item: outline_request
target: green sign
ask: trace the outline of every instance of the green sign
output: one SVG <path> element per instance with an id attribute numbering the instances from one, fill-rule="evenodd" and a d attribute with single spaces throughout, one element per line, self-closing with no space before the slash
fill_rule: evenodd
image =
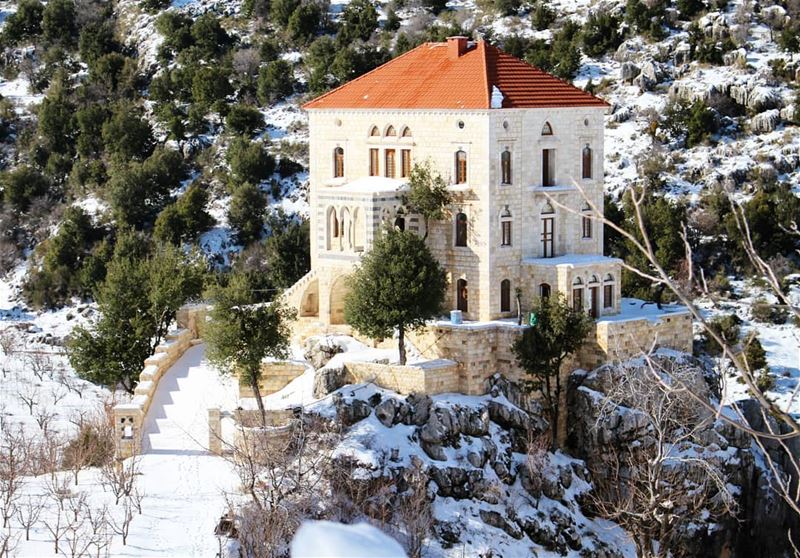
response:
<path id="1" fill-rule="evenodd" d="M 531 327 L 536 326 L 538 322 L 538 318 L 536 314 L 532 312 L 531 312 L 529 316 L 529 324 Z"/>

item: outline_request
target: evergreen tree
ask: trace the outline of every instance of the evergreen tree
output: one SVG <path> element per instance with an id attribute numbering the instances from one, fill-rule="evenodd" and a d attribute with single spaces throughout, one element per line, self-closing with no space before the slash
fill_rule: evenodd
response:
<path id="1" fill-rule="evenodd" d="M 68 346 L 69 359 L 79 376 L 94 383 L 115 387 L 118 385 L 132 394 L 143 362 L 163 340 L 178 308 L 201 292 L 204 273 L 201 263 L 192 261 L 178 249 L 166 246 L 157 248 L 151 257 L 135 256 L 140 248 L 135 248 L 133 254 L 126 251 L 140 241 L 122 238 L 108 267 L 105 280 L 95 293 L 100 313 L 100 319 L 89 327 L 79 326 L 74 330 Z"/>
<path id="2" fill-rule="evenodd" d="M 43 144 L 50 150 L 57 153 L 69 153 L 73 146 L 75 135 L 75 106 L 68 100 L 67 92 L 59 82 L 55 82 L 38 108 L 38 121 L 37 130 Z"/>
<path id="3" fill-rule="evenodd" d="M 231 227 L 236 230 L 239 243 L 246 245 L 258 239 L 263 231 L 265 214 L 267 203 L 265 195 L 255 186 L 250 183 L 246 182 L 234 189 L 231 201 L 228 210 L 228 221 Z"/>
<path id="4" fill-rule="evenodd" d="M 294 85 L 291 65 L 287 62 L 283 60 L 275 60 L 260 69 L 257 82 L 257 95 L 260 103 L 265 106 L 271 103 L 286 97 L 292 94 Z"/>
<path id="5" fill-rule="evenodd" d="M 2 183 L 4 201 L 16 210 L 21 212 L 27 210 L 32 200 L 37 197 L 44 196 L 48 191 L 50 184 L 46 177 L 40 172 L 33 167 L 28 165 L 22 165 L 13 170 L 3 172 L 0 176 L 0 183 Z"/>
<path id="6" fill-rule="evenodd" d="M 50 42 L 60 44 L 66 47 L 71 47 L 76 43 L 77 34 L 76 15 L 74 2 L 71 0 L 49 0 L 42 13 L 42 30 L 44 38 Z"/>
<path id="7" fill-rule="evenodd" d="M 194 75 L 192 82 L 192 98 L 195 103 L 199 103 L 205 107 L 210 107 L 218 101 L 224 101 L 229 95 L 233 94 L 233 89 L 230 82 L 230 78 L 228 70 L 215 66 L 207 66 L 199 69 Z"/>
<path id="8" fill-rule="evenodd" d="M 323 14 L 319 5 L 315 3 L 311 4 L 302 4 L 295 9 L 290 18 L 287 25 L 287 32 L 293 41 L 303 44 L 308 43 L 317 33 L 320 27 Z"/>
<path id="9" fill-rule="evenodd" d="M 378 26 L 378 16 L 377 11 L 371 0 L 352 0 L 346 6 L 341 15 L 341 26 L 337 35 L 337 43 L 341 46 L 348 46 L 356 40 L 367 41 Z"/>
<path id="10" fill-rule="evenodd" d="M 266 417 L 259 384 L 262 376 L 262 361 L 268 357 L 283 359 L 288 357 L 290 329 L 288 324 L 294 314 L 277 300 L 267 304 L 257 304 L 246 277 L 240 274 L 230 276 L 227 286 L 219 286 L 211 290 L 210 297 L 212 302 L 211 319 L 206 326 L 204 336 L 207 346 L 206 356 L 210 362 L 225 372 L 238 375 L 252 388 L 262 419 L 262 425 L 266 426 Z"/>
<path id="11" fill-rule="evenodd" d="M 116 154 L 124 160 L 134 159 L 141 160 L 146 158 L 152 153 L 155 146 L 155 140 L 149 123 L 139 115 L 138 110 L 127 104 L 121 104 L 116 107 L 112 116 L 102 125 L 102 139 L 107 151 L 111 154 Z"/>
<path id="12" fill-rule="evenodd" d="M 766 356 L 766 352 L 761 343 L 757 334 L 753 333 L 746 341 L 743 354 L 750 372 L 767 369 L 768 363 Z"/>
<path id="13" fill-rule="evenodd" d="M 253 106 L 241 104 L 237 104 L 230 107 L 225 119 L 227 130 L 236 135 L 251 135 L 256 130 L 264 127 L 264 118 L 261 112 Z"/>
<path id="14" fill-rule="evenodd" d="M 447 183 L 431 166 L 430 161 L 422 165 L 414 164 L 409 179 L 410 190 L 404 201 L 413 211 L 423 215 L 425 230 L 423 240 L 427 239 L 429 232 L 430 221 L 442 220 L 445 216 L 445 209 L 451 202 L 451 196 L 447 188 Z"/>
<path id="15" fill-rule="evenodd" d="M 528 376 L 525 382 L 526 388 L 530 393 L 540 392 L 549 419 L 552 437 L 552 445 L 555 450 L 559 430 L 560 404 L 563 389 L 561 371 L 564 361 L 581 347 L 593 326 L 591 319 L 582 311 L 573 309 L 561 293 L 542 298 L 538 298 L 534 301 L 532 312 L 536 318 L 535 325 L 528 327 L 514 343 L 512 349 L 518 363 L 525 371 Z"/>
<path id="16" fill-rule="evenodd" d="M 42 33 L 42 22 L 44 7 L 42 3 L 38 0 L 20 0 L 18 4 L 16 12 L 10 14 L 5 20 L 2 33 L 3 42 L 9 45 L 14 45 L 23 40 L 34 38 Z"/>
<path id="17" fill-rule="evenodd" d="M 447 281 L 443 270 L 426 245 L 423 239 L 411 232 L 388 229 L 382 232 L 375 241 L 372 249 L 362 259 L 349 281 L 350 288 L 345 300 L 345 320 L 359 332 L 371 338 L 380 339 L 389 337 L 397 329 L 398 335 L 399 360 L 401 365 L 406 364 L 405 333 L 424 327 L 425 323 L 438 315 L 444 302 Z"/>
<path id="18" fill-rule="evenodd" d="M 271 283 L 277 288 L 288 288 L 309 271 L 310 267 L 310 237 L 309 224 L 307 220 L 298 221 L 285 215 L 281 212 L 268 218 L 268 225 L 271 230 L 270 236 L 266 239 L 264 249 L 266 265 Z"/>
<path id="19" fill-rule="evenodd" d="M 257 184 L 272 175 L 275 169 L 275 161 L 261 142 L 252 142 L 244 138 L 236 138 L 231 143 L 226 154 L 226 159 L 230 166 L 234 180 L 238 183 L 248 182 Z"/>
<path id="20" fill-rule="evenodd" d="M 601 10 L 590 14 L 583 28 L 582 38 L 583 44 L 583 51 L 588 55 L 594 57 L 599 57 L 610 51 L 617 49 L 624 39 L 623 35 L 620 31 L 621 21 L 606 10 Z"/>
<path id="21" fill-rule="evenodd" d="M 271 0 L 270 5 L 270 18 L 273 23 L 283 28 L 286 28 L 292 15 L 301 4 L 301 0 Z"/>
<path id="22" fill-rule="evenodd" d="M 79 39 L 79 52 L 82 60 L 90 66 L 103 55 L 119 50 L 119 46 L 114 38 L 113 22 L 106 20 L 90 22 L 81 28 Z"/>
<path id="23" fill-rule="evenodd" d="M 231 39 L 225 30 L 221 27 L 218 17 L 210 12 L 206 12 L 195 20 L 191 27 L 191 34 L 194 44 L 199 50 L 202 56 L 206 58 L 212 58 L 224 52 L 231 43 Z"/>

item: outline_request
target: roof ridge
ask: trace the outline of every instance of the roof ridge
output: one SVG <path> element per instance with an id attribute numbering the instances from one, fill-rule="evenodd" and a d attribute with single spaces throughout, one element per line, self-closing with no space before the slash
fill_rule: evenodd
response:
<path id="1" fill-rule="evenodd" d="M 407 51 L 399 56 L 395 57 L 371 70 L 324 93 L 303 104 L 301 108 L 305 109 L 314 107 L 309 107 L 310 104 L 315 103 L 331 95 L 341 89 L 345 87 L 360 81 L 377 71 L 408 55 L 425 46 L 435 45 L 439 43 L 429 42 L 424 42 L 416 47 Z"/>
<path id="2" fill-rule="evenodd" d="M 483 75 L 486 94 L 486 108 L 491 108 L 491 94 L 492 96 L 489 77 L 489 66 L 487 58 L 488 56 L 488 51 L 486 47 L 486 43 L 482 38 L 478 42 L 478 47 L 481 51 L 481 58 L 483 66 Z"/>

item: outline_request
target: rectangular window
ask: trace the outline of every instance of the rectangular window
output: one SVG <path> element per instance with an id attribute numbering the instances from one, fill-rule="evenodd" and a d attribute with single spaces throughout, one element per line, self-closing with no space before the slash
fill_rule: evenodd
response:
<path id="1" fill-rule="evenodd" d="M 466 152 L 459 150 L 456 154 L 456 184 L 463 184 L 467 182 L 467 157 Z"/>
<path id="2" fill-rule="evenodd" d="M 511 235 L 511 229 L 512 223 L 508 220 L 501 222 L 501 229 L 502 235 L 501 246 L 509 246 L 512 244 Z"/>
<path id="3" fill-rule="evenodd" d="M 370 176 L 379 176 L 379 150 L 376 148 L 370 148 L 370 161 L 369 172 Z"/>
<path id="4" fill-rule="evenodd" d="M 578 312 L 583 310 L 583 288 L 574 288 L 573 291 L 573 310 Z"/>
<path id="5" fill-rule="evenodd" d="M 542 186 L 548 187 L 555 185 L 555 149 L 544 149 L 542 152 Z"/>
<path id="6" fill-rule="evenodd" d="M 588 239 L 592 237 L 592 218 L 588 216 L 582 216 L 582 236 L 584 239 Z"/>
<path id="7" fill-rule="evenodd" d="M 395 177 L 395 149 L 385 149 L 385 176 L 391 178 Z"/>
<path id="8" fill-rule="evenodd" d="M 588 144 L 584 148 L 582 152 L 582 179 L 592 179 L 592 151 Z"/>
<path id="9" fill-rule="evenodd" d="M 590 295 L 590 316 L 595 319 L 599 316 L 599 287 L 592 287 L 589 289 Z"/>
<path id="10" fill-rule="evenodd" d="M 401 152 L 401 176 L 405 178 L 409 177 L 411 172 L 411 149 L 402 149 Z"/>
<path id="11" fill-rule="evenodd" d="M 502 153 L 501 158 L 501 175 L 502 184 L 507 185 L 512 184 L 511 171 L 511 154 L 509 150 L 507 150 Z"/>
<path id="12" fill-rule="evenodd" d="M 604 308 L 614 308 L 614 288 L 612 284 L 604 285 Z"/>
<path id="13" fill-rule="evenodd" d="M 554 218 L 542 218 L 542 257 L 549 258 L 554 256 Z"/>

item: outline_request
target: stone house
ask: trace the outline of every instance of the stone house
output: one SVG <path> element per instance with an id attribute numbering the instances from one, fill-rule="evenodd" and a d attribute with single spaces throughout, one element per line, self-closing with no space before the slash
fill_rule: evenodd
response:
<path id="1" fill-rule="evenodd" d="M 603 204 L 604 117 L 608 103 L 514 57 L 485 42 L 453 36 L 443 43 L 426 43 L 307 103 L 310 139 L 311 271 L 284 294 L 289 303 L 298 309 L 297 337 L 345 328 L 343 310 L 347 276 L 385 224 L 424 234 L 424 221 L 402 202 L 412 165 L 426 162 L 448 182 L 453 199 L 447 220 L 431 223 L 427 243 L 448 274 L 447 307 L 461 310 L 466 322 L 462 328 L 442 321 L 417 338 L 431 338 L 422 351 L 427 357 L 452 359 L 458 366 L 460 391 L 480 393 L 485 377 L 501 368 L 513 376 L 515 366 L 506 343 L 516 335 L 517 292 L 523 311 L 534 296 L 562 292 L 574 307 L 584 309 L 595 318 L 604 341 L 597 340 L 586 354 L 591 363 L 634 351 L 614 336 L 622 309 L 620 295 L 621 261 L 603 255 L 603 228 L 595 219 Z M 669 347 L 691 348 L 691 327 L 687 342 L 685 313 L 669 317 Z M 636 319 L 645 325 L 623 327 L 638 339 L 653 339 L 652 320 Z M 483 352 L 475 358 L 465 352 L 469 346 Z M 478 346 L 472 339 L 480 331 Z"/>

